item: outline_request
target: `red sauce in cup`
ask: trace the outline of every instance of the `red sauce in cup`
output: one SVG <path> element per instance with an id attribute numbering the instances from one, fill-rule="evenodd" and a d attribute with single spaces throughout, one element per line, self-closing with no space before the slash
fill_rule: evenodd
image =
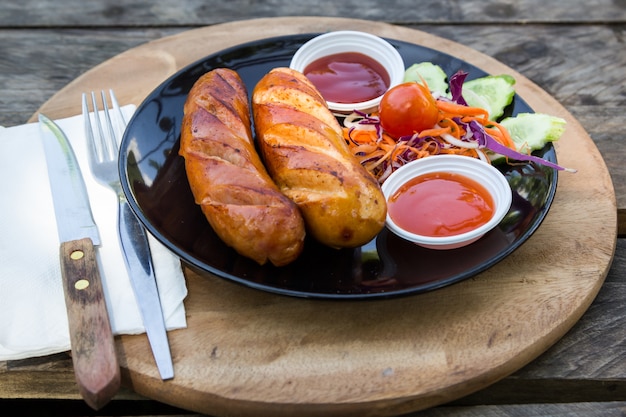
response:
<path id="1" fill-rule="evenodd" d="M 390 198 L 388 206 L 389 215 L 398 226 L 412 233 L 426 236 L 439 237 L 457 235 L 473 230 L 488 222 L 494 213 L 494 202 L 492 197 L 482 185 L 471 179 L 457 173 L 437 172 L 419 176 L 403 184 Z"/>
<path id="2" fill-rule="evenodd" d="M 304 69 L 304 73 L 320 92 L 325 100 L 338 103 L 355 103 L 367 101 L 378 97 L 386 92 L 390 84 L 390 78 L 387 72 L 379 62 L 363 54 L 354 52 L 334 54 L 315 60 Z"/>

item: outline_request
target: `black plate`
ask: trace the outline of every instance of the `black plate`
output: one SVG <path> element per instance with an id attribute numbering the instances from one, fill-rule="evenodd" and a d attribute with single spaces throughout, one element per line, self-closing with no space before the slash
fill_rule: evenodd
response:
<path id="1" fill-rule="evenodd" d="M 257 289 L 293 296 L 338 299 L 370 299 L 412 294 L 433 290 L 471 277 L 501 261 L 530 237 L 546 216 L 556 191 L 557 175 L 555 170 L 531 163 L 513 166 L 504 165 L 499 168 L 507 177 L 513 192 L 512 208 L 500 225 L 477 242 L 462 248 L 445 251 L 425 249 L 402 240 L 385 229 L 370 243 L 355 249 L 336 250 L 325 247 L 309 239 L 300 258 L 286 267 L 260 266 L 225 246 L 212 230 L 194 201 L 186 179 L 183 159 L 178 154 L 180 129 L 185 99 L 194 82 L 204 73 L 217 67 L 227 67 L 238 71 L 250 91 L 265 73 L 277 66 L 288 66 L 293 52 L 315 34 L 306 34 L 267 39 L 240 45 L 209 56 L 183 69 L 156 88 L 138 108 L 129 124 L 121 145 L 120 172 L 123 187 L 131 207 L 148 230 L 160 241 L 197 272 L 208 272 Z M 458 59 L 431 49 L 399 41 L 389 40 L 399 51 L 407 66 L 416 62 L 429 61 L 441 66 L 449 76 L 459 70 L 468 71 L 468 80 L 486 75 L 483 71 Z M 516 96 L 506 114 L 532 111 L 520 97 Z M 556 154 L 551 144 L 535 154 L 556 163 Z"/>

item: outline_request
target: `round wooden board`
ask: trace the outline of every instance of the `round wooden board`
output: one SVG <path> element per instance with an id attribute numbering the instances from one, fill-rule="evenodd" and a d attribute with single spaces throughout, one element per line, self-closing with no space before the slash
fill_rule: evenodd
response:
<path id="1" fill-rule="evenodd" d="M 541 228 L 518 250 L 490 270 L 464 282 L 429 293 L 391 300 L 348 302 L 296 299 L 249 289 L 215 277 L 205 277 L 186 270 L 189 295 L 185 302 L 189 328 L 169 333 L 175 368 L 174 380 L 160 381 L 145 335 L 118 337 L 117 344 L 125 384 L 142 395 L 189 410 L 220 416 L 396 415 L 434 406 L 479 390 L 514 372 L 541 354 L 568 331 L 593 301 L 608 271 L 616 247 L 616 202 L 609 173 L 595 145 L 581 126 L 559 103 L 525 77 L 493 59 L 467 47 L 420 31 L 375 22 L 337 18 L 287 17 L 227 23 L 189 31 L 142 45 L 106 61 L 66 86 L 39 109 L 55 118 L 79 114 L 79 96 L 84 91 L 114 88 L 122 104 L 139 103 L 166 78 L 184 66 L 221 49 L 263 37 L 344 29 L 360 30 L 437 49 L 464 60 L 491 73 L 508 73 L 517 78 L 516 92 L 536 110 L 565 118 L 569 126 L 556 148 L 560 164 L 578 169 L 577 173 L 561 173 L 554 203 Z"/>

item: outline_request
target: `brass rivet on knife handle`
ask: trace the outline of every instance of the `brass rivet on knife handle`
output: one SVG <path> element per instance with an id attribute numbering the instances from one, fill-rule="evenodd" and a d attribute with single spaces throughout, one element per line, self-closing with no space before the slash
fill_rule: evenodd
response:
<path id="1" fill-rule="evenodd" d="M 84 256 L 84 252 L 80 250 L 75 250 L 70 253 L 70 258 L 73 260 L 78 260 L 83 258 Z"/>
<path id="2" fill-rule="evenodd" d="M 60 251 L 62 276 L 64 281 L 64 289 L 69 325 L 73 364 L 79 391 L 87 404 L 96 411 L 106 404 L 118 391 L 120 384 L 120 371 L 115 349 L 114 340 L 107 311 L 94 248 L 91 239 L 86 238 L 62 243 Z M 79 252 L 83 256 L 76 256 Z"/>

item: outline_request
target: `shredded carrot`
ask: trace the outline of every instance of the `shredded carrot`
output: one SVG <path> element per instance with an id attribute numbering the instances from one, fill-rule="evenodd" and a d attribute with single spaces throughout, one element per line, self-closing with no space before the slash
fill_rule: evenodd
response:
<path id="1" fill-rule="evenodd" d="M 462 116 L 472 116 L 476 117 L 481 116 L 487 121 L 489 114 L 487 110 L 481 108 L 475 107 L 471 107 L 452 102 L 447 101 L 443 100 L 437 100 L 437 106 L 441 112 L 449 114 L 455 117 Z"/>
<path id="2" fill-rule="evenodd" d="M 419 132 L 418 136 L 421 138 L 429 136 L 440 136 L 443 134 L 451 134 L 452 129 L 449 125 L 448 127 L 444 127 L 429 129 L 424 130 L 420 132 Z"/>
<path id="3" fill-rule="evenodd" d="M 378 115 L 374 114 L 365 117 L 369 118 L 370 123 L 363 125 L 354 122 L 350 127 L 343 127 L 344 137 L 351 151 L 366 169 L 381 183 L 395 170 L 406 163 L 413 160 L 439 154 L 451 154 L 462 155 L 487 160 L 477 143 L 463 139 L 467 133 L 463 125 L 475 122 L 481 125 L 485 133 L 504 145 L 512 149 L 517 149 L 507 130 L 497 122 L 489 120 L 487 110 L 480 108 L 467 106 L 445 100 L 436 100 L 439 111 L 438 123 L 431 128 L 396 140 L 378 126 L 378 129 L 374 128 L 371 122 L 376 122 Z"/>

